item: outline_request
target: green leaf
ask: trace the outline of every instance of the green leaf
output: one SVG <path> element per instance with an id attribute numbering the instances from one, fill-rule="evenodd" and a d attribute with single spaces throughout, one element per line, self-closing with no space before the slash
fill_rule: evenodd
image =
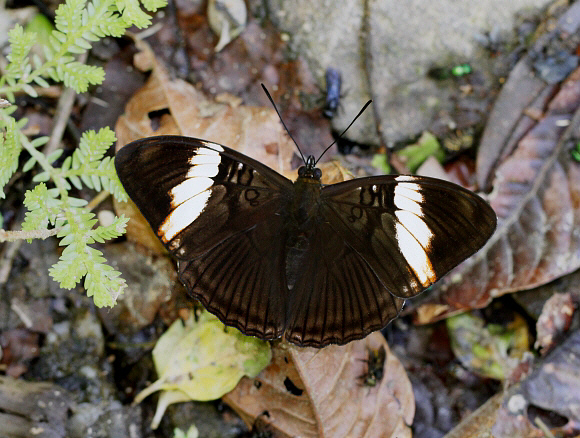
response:
<path id="1" fill-rule="evenodd" d="M 58 160 L 64 151 L 63 149 L 57 149 L 47 156 L 47 160 L 49 163 L 53 163 L 54 161 Z"/>
<path id="2" fill-rule="evenodd" d="M 178 319 L 158 341 L 153 351 L 153 358 L 159 379 L 135 397 L 135 402 L 139 402 L 152 393 L 158 390 L 171 391 L 178 391 L 187 395 L 190 399 L 203 401 L 217 399 L 233 389 L 244 375 L 254 377 L 271 362 L 271 352 L 269 343 L 253 337 L 245 336 L 236 329 L 224 326 L 214 315 L 204 311 L 196 321 L 193 316 L 184 322 Z"/>
<path id="3" fill-rule="evenodd" d="M 425 130 L 419 139 L 417 143 L 408 146 L 401 150 L 396 152 L 399 157 L 406 165 L 411 172 L 415 172 L 420 165 L 424 162 L 427 157 L 434 155 L 441 162 L 444 158 L 444 152 L 435 136 Z"/>
<path id="4" fill-rule="evenodd" d="M 5 137 L 0 133 L 0 198 L 4 198 L 5 196 L 3 189 L 6 184 L 17 169 L 19 156 L 22 148 L 18 138 L 18 134 L 15 121 L 12 117 L 7 117 Z"/>
<path id="5" fill-rule="evenodd" d="M 49 172 L 45 171 L 38 174 L 34 177 L 33 178 L 33 182 L 45 182 L 49 180 L 50 179 L 50 175 Z"/>
<path id="6" fill-rule="evenodd" d="M 371 165 L 375 168 L 386 174 L 390 173 L 390 166 L 387 160 L 387 158 L 386 154 L 375 154 L 372 159 L 371 161 Z"/>
<path id="7" fill-rule="evenodd" d="M 55 198 L 54 192 L 48 190 L 46 184 L 41 183 L 25 193 L 24 204 L 28 211 L 22 224 L 22 229 L 27 231 L 47 228 L 49 223 L 55 224 L 57 215 L 61 212 L 61 201 Z"/>
<path id="8" fill-rule="evenodd" d="M 35 157 L 32 157 L 27 160 L 22 169 L 23 172 L 25 173 L 29 171 L 33 168 L 36 163 L 36 161 Z"/>
<path id="9" fill-rule="evenodd" d="M 37 37 L 36 41 L 42 42 L 47 40 L 47 39 L 51 34 L 54 28 L 50 20 L 44 15 L 40 13 L 36 13 L 33 17 L 27 24 L 25 30 L 27 32 L 35 33 Z"/>

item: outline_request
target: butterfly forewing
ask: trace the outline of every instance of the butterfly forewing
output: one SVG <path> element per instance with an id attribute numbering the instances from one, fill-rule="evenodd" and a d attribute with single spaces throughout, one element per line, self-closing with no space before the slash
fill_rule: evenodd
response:
<path id="1" fill-rule="evenodd" d="M 178 259 L 188 260 L 200 256 L 231 235 L 249 228 L 277 212 L 292 189 L 292 182 L 260 163 L 233 150 L 211 142 L 181 136 L 162 136 L 138 140 L 127 145 L 118 152 L 115 161 L 118 174 L 126 190 L 160 239 Z"/>
<path id="2" fill-rule="evenodd" d="M 390 293 L 401 298 L 409 298 L 423 291 L 466 258 L 481 248 L 495 229 L 496 217 L 491 207 L 476 195 L 454 184 L 432 178 L 408 176 L 385 176 L 357 179 L 324 187 L 321 196 L 322 205 L 321 212 L 334 230 L 350 246 L 363 257 Z"/>
<path id="3" fill-rule="evenodd" d="M 246 333 L 268 339 L 282 336 L 285 324 L 286 304 L 284 262 L 284 243 L 280 236 L 280 211 L 292 189 L 292 183 L 266 166 L 231 149 L 206 141 L 183 137 L 165 136 L 139 140 L 127 145 L 119 151 L 115 160 L 118 174 L 126 190 L 167 249 L 179 259 L 179 276 L 191 295 L 199 300 L 226 323 L 234 326 Z"/>

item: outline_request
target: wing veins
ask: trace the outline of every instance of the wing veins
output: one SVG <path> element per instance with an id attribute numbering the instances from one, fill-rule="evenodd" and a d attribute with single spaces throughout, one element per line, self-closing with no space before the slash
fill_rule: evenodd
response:
<path id="1" fill-rule="evenodd" d="M 389 293 L 393 294 L 387 286 L 383 282 L 380 277 L 360 252 L 358 251 L 345 239 L 345 243 L 364 260 L 374 274 L 379 280 L 381 284 Z M 398 262 L 394 259 L 390 252 L 391 251 L 386 251 L 393 265 L 397 266 L 396 267 L 402 275 L 402 277 L 406 279 L 406 273 L 402 271 L 400 266 Z M 325 204 L 332 209 L 336 214 L 335 216 L 342 222 L 345 228 L 349 229 L 346 223 L 343 219 L 341 215 L 333 208 L 331 203 Z M 329 224 L 337 234 L 340 234 L 334 227 L 329 221 Z M 407 281 L 407 285 L 410 290 L 415 290 L 414 289 Z M 385 234 L 392 244 L 392 239 L 385 233 Z M 366 246 L 364 241 L 357 239 L 365 246 Z M 382 227 L 374 227 L 381 230 L 382 232 Z M 355 232 L 351 234 L 356 236 Z M 397 249 L 399 244 L 396 244 Z M 358 206 L 360 204 L 353 204 Z"/>

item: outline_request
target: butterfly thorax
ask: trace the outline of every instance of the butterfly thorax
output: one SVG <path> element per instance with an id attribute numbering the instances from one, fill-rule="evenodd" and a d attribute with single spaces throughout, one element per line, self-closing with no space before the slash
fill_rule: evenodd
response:
<path id="1" fill-rule="evenodd" d="M 289 210 L 291 217 L 290 221 L 299 229 L 308 227 L 308 223 L 318 217 L 317 212 L 322 187 L 321 180 L 322 171 L 315 167 L 315 160 L 313 156 L 309 156 L 305 166 L 300 167 L 298 171 L 299 176 L 294 183 L 294 195 Z"/>
<path id="2" fill-rule="evenodd" d="M 288 232 L 286 243 L 286 275 L 288 288 L 292 290 L 299 272 L 303 269 L 303 260 L 309 249 L 312 232 L 316 228 L 313 224 L 321 218 L 318 212 L 322 186 L 321 181 L 321 170 L 315 167 L 314 157 L 310 156 L 305 165 L 299 169 L 299 176 L 294 183 L 293 195 L 287 209 L 286 223 Z"/>

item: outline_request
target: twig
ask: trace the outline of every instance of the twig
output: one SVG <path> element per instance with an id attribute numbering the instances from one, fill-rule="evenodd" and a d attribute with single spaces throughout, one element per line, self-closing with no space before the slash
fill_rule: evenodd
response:
<path id="1" fill-rule="evenodd" d="M 534 422 L 538 427 L 544 434 L 546 438 L 555 438 L 555 437 L 551 432 L 548 427 L 541 419 L 539 416 L 535 416 Z"/>
<path id="2" fill-rule="evenodd" d="M 66 126 L 66 125 L 74 104 L 76 93 L 72 88 L 66 88 L 63 92 L 58 102 L 54 119 L 54 124 L 50 139 L 43 149 L 43 153 L 48 156 L 51 153 L 59 148 Z M 84 64 L 86 61 L 88 55 L 87 51 L 79 57 L 78 61 Z"/>
<path id="3" fill-rule="evenodd" d="M 24 324 L 26 327 L 30 329 L 33 325 L 33 323 L 31 319 L 17 303 L 14 299 L 12 302 L 10 308 L 14 311 Z"/>
<path id="4" fill-rule="evenodd" d="M 88 211 L 92 211 L 94 209 L 110 195 L 110 192 L 106 191 L 107 190 L 103 190 L 97 194 L 84 208 Z"/>
<path id="5" fill-rule="evenodd" d="M 17 254 L 19 249 L 23 242 L 23 240 L 16 240 L 18 241 L 13 241 L 4 246 L 2 252 L 0 256 L 0 286 L 4 285 L 8 280 L 9 276 L 13 263 L 13 261 Z"/>
<path id="6" fill-rule="evenodd" d="M 32 239 L 45 239 L 53 236 L 58 234 L 62 227 L 51 229 L 44 229 L 25 231 L 20 230 L 14 231 L 0 229 L 0 242 L 15 242 L 19 240 Z"/>

